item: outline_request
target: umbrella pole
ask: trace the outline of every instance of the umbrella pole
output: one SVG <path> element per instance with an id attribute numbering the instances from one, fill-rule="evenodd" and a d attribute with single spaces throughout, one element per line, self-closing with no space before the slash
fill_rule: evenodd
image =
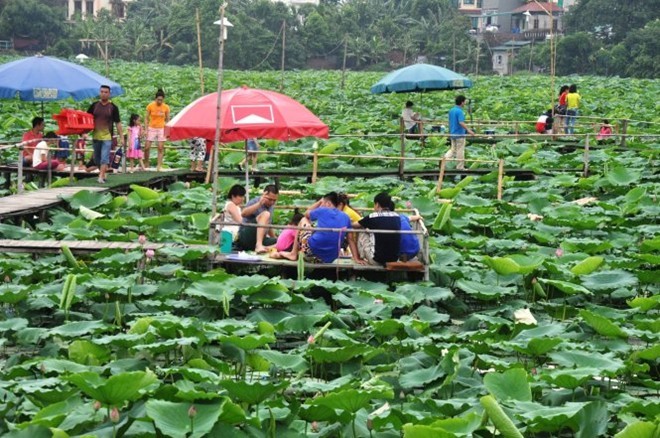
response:
<path id="1" fill-rule="evenodd" d="M 249 167 L 248 146 L 248 142 L 247 138 L 244 142 L 245 154 L 245 161 L 244 168 L 245 180 L 246 200 L 246 204 L 249 200 Z"/>
<path id="2" fill-rule="evenodd" d="M 224 33 L 225 27 L 224 22 L 226 3 L 223 2 L 220 8 L 221 22 L 219 36 L 219 43 L 220 47 L 219 52 L 218 79 L 217 101 L 216 114 L 216 128 L 213 152 L 213 174 L 212 197 L 212 219 L 217 215 L 218 176 L 218 159 L 221 128 L 221 98 L 223 81 L 223 64 L 224 42 Z"/>

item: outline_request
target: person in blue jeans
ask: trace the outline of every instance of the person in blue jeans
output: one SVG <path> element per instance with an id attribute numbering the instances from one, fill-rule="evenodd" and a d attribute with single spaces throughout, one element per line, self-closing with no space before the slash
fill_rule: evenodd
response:
<path id="1" fill-rule="evenodd" d="M 581 97 L 578 93 L 576 84 L 572 84 L 569 88 L 568 93 L 566 97 L 567 107 L 565 124 L 565 128 L 566 134 L 570 135 L 574 134 L 574 130 L 578 113 L 578 109 L 581 101 Z"/>
<path id="2" fill-rule="evenodd" d="M 89 108 L 87 112 L 93 115 L 94 119 L 94 129 L 92 133 L 93 145 L 94 152 L 93 153 L 94 160 L 99 166 L 100 171 L 98 181 L 101 184 L 106 183 L 106 174 L 110 161 L 110 153 L 112 146 L 112 139 L 115 125 L 119 137 L 122 141 L 123 146 L 125 146 L 121 121 L 118 107 L 110 101 L 111 90 L 107 84 L 100 87 L 100 100 L 92 104 Z"/>

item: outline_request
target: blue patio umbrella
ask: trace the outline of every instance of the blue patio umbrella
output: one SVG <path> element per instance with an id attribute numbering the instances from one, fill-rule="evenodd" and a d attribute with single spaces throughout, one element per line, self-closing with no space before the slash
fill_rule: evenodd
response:
<path id="1" fill-rule="evenodd" d="M 108 85 L 111 89 L 111 94 L 115 96 L 123 94 L 123 90 L 120 85 L 85 67 L 48 56 L 37 55 L 0 65 L 0 98 L 18 98 L 24 101 L 54 101 L 72 98 L 77 101 L 98 96 L 100 85 Z"/>
<path id="2" fill-rule="evenodd" d="M 472 87 L 472 81 L 464 76 L 445 68 L 433 65 L 420 63 L 408 66 L 394 71 L 388 74 L 377 83 L 371 87 L 371 92 L 375 94 L 394 92 L 398 93 L 415 92 L 421 92 L 437 90 L 446 90 L 466 88 Z"/>

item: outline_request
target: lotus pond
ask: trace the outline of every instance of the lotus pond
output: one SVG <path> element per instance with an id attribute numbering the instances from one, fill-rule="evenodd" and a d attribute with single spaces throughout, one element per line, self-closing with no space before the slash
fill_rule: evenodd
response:
<path id="1" fill-rule="evenodd" d="M 3 254 L 0 269 L 4 283 L 0 287 L 0 415 L 2 436 L 343 437 L 656 437 L 660 430 L 659 338 L 660 323 L 657 140 L 633 139 L 625 150 L 608 143 L 590 151 L 590 176 L 580 176 L 584 151 L 548 142 L 507 140 L 468 147 L 470 158 L 505 159 L 505 167 L 532 169 L 536 178 L 525 182 L 506 177 L 502 201 L 496 201 L 496 173 L 446 181 L 438 194 L 435 180 L 355 179 L 323 178 L 313 185 L 299 179 L 286 180 L 283 187 L 303 194 L 281 197 L 280 204 L 305 205 L 331 189 L 358 194 L 351 204 L 367 208 L 376 193 L 385 189 L 398 198 L 398 206 L 419 208 L 431 233 L 431 281 L 427 283 L 351 281 L 334 281 L 313 276 L 285 279 L 273 271 L 235 275 L 207 264 L 208 250 L 173 247 L 155 252 L 106 250 L 88 256 Z M 133 241 L 144 234 L 150 242 L 204 243 L 207 238 L 211 196 L 207 185 L 175 183 L 160 192 L 135 185 L 126 195 L 80 192 L 37 224 L 0 224 L 0 239 Z M 408 96 L 369 96 L 368 87 L 378 74 L 349 74 L 346 91 L 337 90 L 337 73 L 293 73 L 285 91 L 309 106 L 338 133 L 396 132 L 397 122 L 391 118 Z M 532 119 L 534 99 L 543 100 L 543 77 L 482 78 L 468 94 L 484 98 L 475 118 Z M 195 70 L 122 63 L 115 77 L 130 93 L 118 100 L 126 109 L 138 108 L 150 93 L 141 83 L 146 71 L 176 79 L 182 89 L 170 92 L 171 105 L 181 107 L 195 96 Z M 635 114 L 657 119 L 654 99 L 641 99 L 644 92 L 658 94 L 658 81 L 611 81 L 605 88 L 598 78 L 578 78 L 583 89 L 600 89 L 589 98 L 587 110 L 613 118 L 628 114 L 608 90 L 629 89 Z M 339 152 L 398 154 L 398 139 L 339 137 L 320 144 Z M 227 81 L 276 89 L 277 74 L 232 72 Z M 452 101 L 446 94 L 424 94 L 424 106 L 443 118 Z M 447 147 L 437 138 L 423 146 L 409 141 L 409 154 L 438 157 Z M 383 167 L 381 160 L 323 160 L 322 167 Z M 311 166 L 309 161 L 267 155 L 263 168 Z M 265 145 L 287 150 L 309 149 L 311 140 L 289 145 Z M 630 129 L 653 133 L 655 124 L 638 122 Z M 6 139 L 18 132 L 18 117 L 4 129 Z M 284 223 L 289 212 L 282 211 L 275 220 Z M 222 179 L 222 190 L 238 182 Z"/>

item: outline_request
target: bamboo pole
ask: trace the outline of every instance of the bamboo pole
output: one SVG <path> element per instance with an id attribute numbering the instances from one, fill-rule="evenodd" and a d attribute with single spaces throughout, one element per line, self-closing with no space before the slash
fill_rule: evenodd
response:
<path id="1" fill-rule="evenodd" d="M 70 183 L 73 183 L 74 178 L 75 160 L 76 156 L 75 149 L 75 143 L 72 145 L 70 157 L 71 155 L 70 173 L 69 177 Z"/>
<path id="2" fill-rule="evenodd" d="M 283 20 L 282 27 L 282 42 L 281 65 L 281 79 L 280 90 L 281 92 L 284 88 L 284 73 L 285 61 L 286 39 L 286 20 Z"/>
<path id="3" fill-rule="evenodd" d="M 18 163 L 17 178 L 17 193 L 22 194 L 24 189 L 23 172 L 23 152 L 24 146 L 19 146 L 18 151 L 18 160 L 17 165 Z"/>
<path id="4" fill-rule="evenodd" d="M 211 153 L 209 158 L 209 162 L 207 168 L 205 179 L 205 184 L 207 184 L 212 181 L 211 180 L 212 172 L 215 161 L 215 154 Z"/>
<path id="5" fill-rule="evenodd" d="M 583 170 L 583 175 L 585 178 L 589 176 L 589 159 L 590 161 L 589 152 L 589 134 L 585 139 L 584 151 L 583 162 L 584 163 Z"/>
<path id="6" fill-rule="evenodd" d="M 438 180 L 437 185 L 436 192 L 440 192 L 442 188 L 445 173 L 446 165 L 446 159 L 443 157 L 440 161 L 440 167 Z"/>
<path id="7" fill-rule="evenodd" d="M 48 149 L 46 154 L 47 170 L 47 182 L 48 186 L 50 186 L 52 182 L 52 171 L 51 154 L 50 149 Z"/>
<path id="8" fill-rule="evenodd" d="M 214 142 L 213 159 L 213 174 L 212 197 L 212 210 L 211 217 L 215 217 L 217 213 L 218 179 L 218 152 L 221 134 L 221 101 L 223 81 L 223 65 L 224 47 L 225 41 L 224 37 L 225 25 L 225 10 L 227 3 L 223 2 L 220 7 L 220 12 L 219 53 L 218 78 L 216 114 L 216 126 Z"/>
<path id="9" fill-rule="evenodd" d="M 311 182 L 314 183 L 317 181 L 318 165 L 318 148 L 316 147 L 314 148 L 313 159 L 313 166 L 312 177 Z"/>
<path id="10" fill-rule="evenodd" d="M 505 160 L 501 159 L 499 160 L 498 173 L 497 198 L 498 200 L 502 200 L 503 190 L 503 181 L 504 165 L 504 161 Z"/>
<path id="11" fill-rule="evenodd" d="M 621 122 L 621 139 L 620 146 L 625 148 L 626 146 L 626 137 L 628 125 L 628 119 L 622 119 Z"/>
<path id="12" fill-rule="evenodd" d="M 402 117 L 400 117 L 400 151 L 399 172 L 399 176 L 402 180 L 404 175 L 405 151 L 405 126 L 404 121 Z"/>
<path id="13" fill-rule="evenodd" d="M 201 94 L 204 95 L 204 82 L 203 63 L 201 41 L 201 28 L 200 19 L 199 8 L 196 8 L 196 24 L 197 36 L 198 56 L 199 70 L 200 82 L 200 86 Z"/>

